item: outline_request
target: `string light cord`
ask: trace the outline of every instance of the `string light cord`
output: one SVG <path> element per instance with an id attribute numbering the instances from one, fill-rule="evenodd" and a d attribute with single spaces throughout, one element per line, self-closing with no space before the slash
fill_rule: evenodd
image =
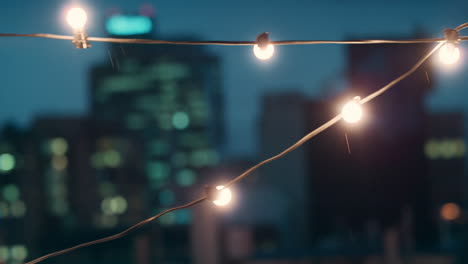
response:
<path id="1" fill-rule="evenodd" d="M 122 237 L 127 235 L 131 232 L 155 220 L 168 213 L 178 210 L 184 209 L 193 206 L 202 202 L 206 199 L 206 195 L 200 198 L 186 204 L 168 209 L 164 211 L 142 221 L 134 225 L 119 233 L 107 237 L 92 241 L 84 243 L 62 250 L 51 253 L 35 259 L 25 263 L 26 264 L 35 264 L 50 258 L 65 254 L 78 249 L 115 240 Z"/>
<path id="2" fill-rule="evenodd" d="M 47 259 L 68 253 L 75 250 L 82 248 L 115 240 L 127 235 L 131 232 L 153 221 L 170 212 L 191 207 L 208 199 L 207 195 L 186 204 L 168 209 L 158 214 L 144 220 L 117 234 L 96 240 L 84 243 L 59 251 L 48 254 L 25 263 L 26 264 L 35 264 Z M 340 121 L 343 115 L 339 114 L 308 134 L 280 153 L 261 162 L 250 168 L 226 184 L 224 188 L 227 188 L 238 182 L 249 175 L 256 170 L 264 165 L 280 158 L 301 146 L 313 138 Z M 360 103 L 364 104 L 369 102 L 387 91 L 398 83 L 406 78 L 420 68 L 422 64 L 434 54 L 445 42 L 441 42 L 428 53 L 424 56 L 412 67 L 407 71 L 386 85 L 361 100 Z"/>
<path id="3" fill-rule="evenodd" d="M 87 40 L 91 42 L 125 43 L 128 44 L 160 44 L 183 45 L 212 45 L 235 46 L 251 46 L 258 43 L 255 41 L 177 41 L 163 40 L 141 39 L 111 38 L 97 37 L 88 37 Z M 394 40 L 345 40 L 341 41 L 331 40 L 296 40 L 274 41 L 270 41 L 271 44 L 276 45 L 303 45 L 326 44 L 403 44 L 432 43 L 445 41 L 445 38 L 426 38 L 422 39 Z M 74 36 L 51 34 L 45 34 L 41 33 L 35 34 L 0 33 L 0 37 L 30 37 L 65 40 L 73 40 Z M 468 27 L 468 23 L 465 23 L 456 28 L 457 32 L 462 29 Z M 464 41 L 468 40 L 468 36 L 463 36 L 459 39 Z"/>
<path id="4" fill-rule="evenodd" d="M 226 184 L 226 188 L 236 183 L 246 177 L 251 173 L 264 165 L 282 157 L 292 151 L 298 148 L 311 139 L 340 121 L 342 117 L 341 114 L 339 114 L 330 120 L 311 132 L 289 147 L 280 153 L 261 162 L 250 168 L 243 173 L 232 180 Z M 428 59 L 446 42 L 441 42 L 428 53 L 423 57 L 410 69 L 383 87 L 364 98 L 359 103 L 363 104 L 367 103 L 384 93 L 389 89 L 413 73 Z"/>

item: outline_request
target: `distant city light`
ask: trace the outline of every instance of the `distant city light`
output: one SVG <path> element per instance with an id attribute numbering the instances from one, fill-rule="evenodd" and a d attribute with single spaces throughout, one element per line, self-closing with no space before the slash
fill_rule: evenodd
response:
<path id="1" fill-rule="evenodd" d="M 68 12 L 66 18 L 68 24 L 75 30 L 79 30 L 83 29 L 87 21 L 87 15 L 85 11 L 81 8 L 74 7 L 76 8 L 71 8 Z"/>
<path id="2" fill-rule="evenodd" d="M 0 172 L 8 172 L 14 169 L 15 167 L 16 162 L 15 158 L 12 154 L 6 153 L 2 153 L 4 154 L 0 154 Z"/>
<path id="3" fill-rule="evenodd" d="M 49 144 L 51 153 L 55 155 L 64 155 L 68 150 L 68 145 L 67 141 L 63 138 L 55 138 L 51 139 Z"/>
<path id="4" fill-rule="evenodd" d="M 426 157 L 432 160 L 441 159 L 447 159 L 464 158 L 466 150 L 465 146 L 465 142 L 463 138 L 443 138 L 441 139 L 430 139 L 425 143 L 424 150 Z"/>
<path id="5" fill-rule="evenodd" d="M 215 201 L 214 199 L 213 202 L 213 203 L 218 206 L 225 206 L 229 204 L 231 202 L 232 198 L 232 193 L 229 188 L 224 188 L 224 186 L 217 186 L 216 189 L 218 190 Z"/>
<path id="6" fill-rule="evenodd" d="M 355 98 L 344 105 L 341 113 L 344 120 L 349 123 L 355 123 L 361 120 L 363 113 L 359 97 L 355 97 Z"/>
<path id="7" fill-rule="evenodd" d="M 446 43 L 440 48 L 439 53 L 439 58 L 442 63 L 448 65 L 454 64 L 459 60 L 460 56 L 460 51 L 456 44 L 450 43 Z"/>
<path id="8" fill-rule="evenodd" d="M 106 165 L 111 168 L 115 168 L 120 166 L 122 162 L 122 158 L 120 153 L 118 151 L 114 150 L 109 150 L 105 152 L 104 153 L 103 160 Z"/>
<path id="9" fill-rule="evenodd" d="M 144 16 L 115 15 L 107 19 L 106 25 L 106 29 L 109 34 L 114 35 L 141 35 L 151 33 L 153 25 L 151 18 Z"/>
<path id="10" fill-rule="evenodd" d="M 126 212 L 128 205 L 127 206 L 127 201 L 124 197 L 120 196 L 116 196 L 112 197 L 106 198 L 101 202 L 101 208 L 102 212 L 106 215 L 111 215 L 122 214 Z"/>
<path id="11" fill-rule="evenodd" d="M 271 58 L 273 56 L 274 52 L 274 45 L 270 44 L 268 44 L 265 48 L 261 48 L 256 44 L 255 43 L 253 50 L 256 57 L 261 60 L 267 60 Z"/>
<path id="12" fill-rule="evenodd" d="M 26 259 L 28 255 L 28 253 L 27 248 L 23 245 L 14 245 L 16 246 L 12 246 L 10 252 L 11 250 L 11 258 L 17 261 L 22 261 Z"/>
<path id="13" fill-rule="evenodd" d="M 190 121 L 189 117 L 186 112 L 176 112 L 172 117 L 172 123 L 175 128 L 181 130 L 186 129 L 189 125 Z"/>
<path id="14" fill-rule="evenodd" d="M 3 260 L 1 261 L 6 262 L 10 257 L 10 253 L 8 249 L 8 247 L 4 246 L 0 246 L 0 260 Z"/>
<path id="15" fill-rule="evenodd" d="M 441 208 L 440 213 L 442 218 L 447 221 L 452 221 L 456 220 L 460 217 L 461 213 L 461 209 L 460 208 L 457 204 L 453 203 L 445 203 Z"/>

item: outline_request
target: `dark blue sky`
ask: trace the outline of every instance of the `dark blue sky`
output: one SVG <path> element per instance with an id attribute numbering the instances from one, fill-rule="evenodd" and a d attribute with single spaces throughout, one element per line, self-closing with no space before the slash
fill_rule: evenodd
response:
<path id="1" fill-rule="evenodd" d="M 269 31 L 273 40 L 298 39 L 344 39 L 349 37 L 368 36 L 391 37 L 410 36 L 418 27 L 434 37 L 442 36 L 442 30 L 468 21 L 468 2 L 464 0 L 438 1 L 414 1 L 404 0 L 390 1 L 304 0 L 288 1 L 272 0 L 228 1 L 206 0 L 189 1 L 173 0 L 164 1 L 98 0 L 81 2 L 89 11 L 88 33 L 93 36 L 105 36 L 100 17 L 112 6 L 127 11 L 136 10 L 141 4 L 150 3 L 156 7 L 157 29 L 162 36 L 182 34 L 194 34 L 204 40 L 254 40 L 258 33 Z M 229 155 L 251 155 L 256 153 L 257 125 L 261 95 L 267 91 L 290 90 L 299 89 L 309 95 L 318 96 L 324 93 L 323 82 L 340 81 L 345 68 L 345 46 L 318 45 L 314 46 L 277 46 L 275 58 L 267 62 L 260 62 L 255 59 L 250 47 L 214 47 L 210 49 L 222 57 L 226 101 L 227 151 Z M 69 41 L 19 38 L 2 38 L 0 44 L 0 70 L 2 81 L 0 85 L 0 121 L 13 120 L 25 125 L 36 116 L 42 114 L 86 114 L 88 107 L 88 71 L 91 64 L 107 59 L 106 44 L 96 43 L 90 50 L 76 50 Z M 71 3 L 81 3 L 77 1 L 41 0 L 2 1 L 0 5 L 0 32 L 11 33 L 47 33 L 70 34 L 68 26 L 64 22 L 64 10 Z M 430 108 L 437 111 L 443 109 L 463 109 L 468 97 L 468 64 L 467 45 L 463 44 L 465 62 L 452 72 L 439 68 L 437 85 L 428 101 Z"/>

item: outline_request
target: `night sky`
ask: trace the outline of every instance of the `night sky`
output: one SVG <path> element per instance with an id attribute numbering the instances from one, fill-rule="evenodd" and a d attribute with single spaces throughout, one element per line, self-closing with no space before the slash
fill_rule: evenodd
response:
<path id="1" fill-rule="evenodd" d="M 269 31 L 272 40 L 303 39 L 339 39 L 366 37 L 406 38 L 419 28 L 431 37 L 441 37 L 443 28 L 453 27 L 468 21 L 468 0 L 436 1 L 361 1 L 331 0 L 309 1 L 304 0 L 288 1 L 271 0 L 257 1 L 226 1 L 206 0 L 188 1 L 172 0 L 168 1 L 106 0 L 84 2 L 51 0 L 18 0 L 14 1 L 2 1 L 0 5 L 0 33 L 44 33 L 71 34 L 64 20 L 65 10 L 72 2 L 83 6 L 88 10 L 88 33 L 92 36 L 105 36 L 102 20 L 109 8 L 117 7 L 123 11 L 134 12 L 144 3 L 152 3 L 156 9 L 156 38 L 190 34 L 205 40 L 254 40 L 259 33 Z M 250 47 L 209 47 L 222 57 L 226 106 L 226 120 L 227 142 L 225 149 L 229 156 L 257 154 L 258 120 L 261 95 L 268 91 L 299 90 L 314 96 L 325 94 L 324 83 L 336 83 L 343 88 L 347 85 L 343 80 L 346 50 L 344 46 L 319 45 L 315 46 L 278 46 L 273 60 L 265 62 L 256 61 Z M 109 60 L 105 44 L 95 42 L 90 50 L 76 50 L 70 41 L 24 38 L 1 38 L 0 59 L 1 82 L 0 87 L 0 123 L 13 120 L 25 127 L 35 116 L 45 114 L 86 114 L 88 110 L 88 87 L 90 66 L 104 60 Z M 468 109 L 465 105 L 468 100 L 468 62 L 468 45 L 463 44 L 464 60 L 456 69 L 448 70 L 437 67 L 437 84 L 428 101 L 431 111 Z M 467 30 L 461 35 L 468 35 Z"/>

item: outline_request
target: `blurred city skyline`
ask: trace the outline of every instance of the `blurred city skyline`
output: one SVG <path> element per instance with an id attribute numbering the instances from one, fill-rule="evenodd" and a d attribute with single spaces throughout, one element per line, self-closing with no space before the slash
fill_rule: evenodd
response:
<path id="1" fill-rule="evenodd" d="M 110 8 L 117 8 L 124 12 L 136 12 L 141 5 L 151 3 L 156 11 L 155 38 L 169 38 L 173 36 L 190 35 L 205 40 L 253 40 L 260 32 L 269 31 L 273 40 L 297 39 L 339 39 L 369 37 L 410 38 L 418 30 L 432 37 L 441 36 L 444 28 L 453 27 L 465 22 L 468 5 L 465 1 L 427 1 L 421 2 L 393 1 L 390 5 L 372 1 L 321 1 L 317 2 L 297 1 L 284 6 L 284 1 L 238 1 L 231 3 L 222 3 L 210 0 L 191 2 L 122 1 L 68 2 L 53 0 L 34 2 L 24 1 L 4 3 L 0 11 L 1 31 L 7 33 L 48 33 L 71 34 L 63 18 L 65 8 L 72 4 L 80 4 L 87 8 L 90 18 L 87 28 L 90 36 L 105 36 L 103 20 Z M 318 46 L 278 46 L 274 58 L 266 62 L 257 61 L 249 47 L 209 47 L 209 50 L 220 56 L 222 65 L 226 103 L 225 121 L 227 141 L 223 152 L 228 156 L 251 156 L 258 153 L 256 124 L 258 120 L 260 96 L 267 92 L 282 90 L 298 90 L 315 97 L 323 93 L 324 87 L 331 82 L 340 89 L 346 88 L 345 75 L 345 46 L 322 45 Z M 0 69 L 4 78 L 0 96 L 1 111 L 0 124 L 10 120 L 25 126 L 38 115 L 59 113 L 63 115 L 86 115 L 89 111 L 88 99 L 89 72 L 92 65 L 107 58 L 110 62 L 106 43 L 95 43 L 90 50 L 76 50 L 69 41 L 15 38 L 2 38 L 2 48 L 0 52 L 3 62 Z M 463 89 L 468 78 L 459 73 L 466 72 L 467 64 L 462 62 L 452 73 L 437 66 L 433 79 L 437 82 L 428 101 L 431 110 L 436 111 L 447 109 L 455 110 L 464 109 L 465 98 L 468 92 Z"/>

